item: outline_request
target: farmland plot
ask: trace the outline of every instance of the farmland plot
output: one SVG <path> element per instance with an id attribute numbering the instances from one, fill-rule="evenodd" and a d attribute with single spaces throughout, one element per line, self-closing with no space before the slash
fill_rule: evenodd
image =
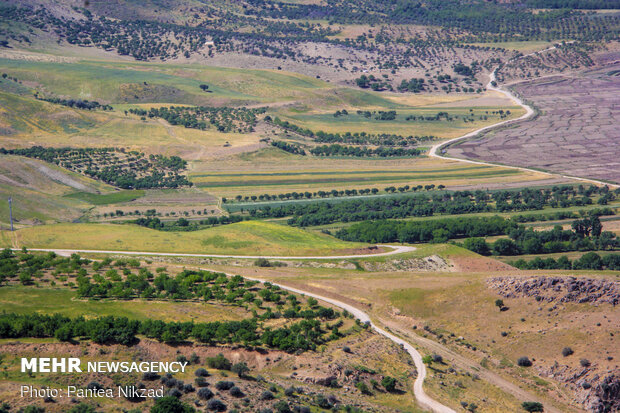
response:
<path id="1" fill-rule="evenodd" d="M 620 132 L 617 127 L 620 122 L 620 106 L 617 98 L 620 94 L 620 64 L 601 70 L 576 74 L 556 76 L 515 85 L 514 90 L 535 105 L 540 111 L 540 115 L 535 119 L 510 128 L 497 130 L 454 146 L 448 150 L 451 156 L 464 157 L 545 170 L 575 176 L 592 178 L 612 182 L 620 182 Z"/>

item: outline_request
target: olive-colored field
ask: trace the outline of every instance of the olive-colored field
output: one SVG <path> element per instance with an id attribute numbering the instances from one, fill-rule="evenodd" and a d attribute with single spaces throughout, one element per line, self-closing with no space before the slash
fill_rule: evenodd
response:
<path id="1" fill-rule="evenodd" d="M 358 113 L 352 108 L 347 108 L 350 114 L 337 117 L 333 116 L 334 110 L 329 111 L 312 109 L 303 109 L 279 110 L 278 115 L 281 119 L 312 130 L 332 133 L 357 132 L 364 132 L 374 134 L 397 134 L 405 136 L 414 135 L 420 136 L 431 135 L 444 139 L 454 138 L 493 123 L 498 123 L 502 120 L 518 118 L 526 112 L 518 106 L 503 106 L 499 108 L 504 111 L 510 111 L 510 115 L 502 119 L 499 114 L 492 114 L 498 107 L 443 107 L 421 107 L 396 109 L 396 119 L 389 121 L 377 120 L 373 114 L 370 119 Z M 410 116 L 434 117 L 438 112 L 446 112 L 455 119 L 451 121 L 442 120 L 405 120 Z M 466 118 L 475 120 L 465 122 Z"/>
<path id="2" fill-rule="evenodd" d="M 162 301 L 132 300 L 128 301 L 108 300 L 81 300 L 76 297 L 75 291 L 64 289 L 38 288 L 18 286 L 3 286 L 0 290 L 0 311 L 28 314 L 34 312 L 45 314 L 60 314 L 71 317 L 80 314 L 87 318 L 112 315 L 118 317 L 126 317 L 139 320 L 155 319 L 167 321 L 199 321 L 240 320 L 245 317 L 245 311 L 238 307 L 208 304 L 203 302 L 184 302 Z"/>
<path id="3" fill-rule="evenodd" d="M 277 194 L 291 192 L 319 191 L 372 188 L 382 189 L 389 186 L 440 184 L 447 186 L 478 185 L 482 188 L 491 185 L 512 184 L 521 182 L 526 187 L 548 178 L 548 175 L 498 167 L 471 164 L 434 158 L 361 159 L 351 158 L 343 158 L 335 159 L 293 155 L 274 148 L 263 150 L 224 161 L 215 161 L 202 165 L 196 165 L 189 175 L 195 185 L 219 196 L 233 198 L 237 195 Z"/>
<path id="4" fill-rule="evenodd" d="M 11 247 L 74 249 L 184 253 L 290 256 L 337 255 L 339 251 L 364 247 L 364 244 L 341 241 L 330 236 L 276 224 L 257 221 L 247 221 L 238 223 L 189 232 L 164 232 L 134 225 L 102 224 L 62 224 L 38 226 L 21 229 L 14 232 L 0 230 L 0 246 Z"/>

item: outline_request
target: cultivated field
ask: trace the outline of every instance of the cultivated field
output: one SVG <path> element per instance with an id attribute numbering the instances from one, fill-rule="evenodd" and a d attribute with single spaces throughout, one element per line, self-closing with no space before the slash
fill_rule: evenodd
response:
<path id="1" fill-rule="evenodd" d="M 100 224 L 63 224 L 29 227 L 14 232 L 0 231 L 1 247 L 54 248 L 129 251 L 165 252 L 242 255 L 272 255 L 276 256 L 317 255 L 343 255 L 337 253 L 346 250 L 350 252 L 358 248 L 364 248 L 364 244 L 341 241 L 326 235 L 313 233 L 286 226 L 255 221 L 247 221 L 198 231 L 186 232 L 165 232 L 132 225 Z"/>
<path id="2" fill-rule="evenodd" d="M 620 151 L 617 126 L 620 121 L 620 110 L 617 104 L 617 97 L 620 93 L 620 65 L 601 70 L 570 75 L 556 76 L 513 86 L 514 90 L 535 105 L 541 113 L 536 119 L 509 128 L 491 132 L 475 139 L 453 145 L 448 151 L 451 156 L 471 158 L 511 165 L 515 165 L 550 171 L 567 175 L 585 177 L 616 183 L 620 182 Z"/>

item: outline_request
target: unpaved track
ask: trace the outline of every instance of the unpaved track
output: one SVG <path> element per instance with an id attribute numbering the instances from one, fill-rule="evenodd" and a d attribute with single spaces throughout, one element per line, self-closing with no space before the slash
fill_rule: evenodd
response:
<path id="1" fill-rule="evenodd" d="M 428 396 L 424 391 L 423 386 L 427 373 L 426 368 L 422 360 L 422 356 L 411 344 L 379 327 L 372 322 L 368 314 L 357 308 L 344 302 L 299 289 L 272 282 L 272 284 L 289 291 L 318 299 L 331 304 L 349 312 L 362 322 L 367 323 L 379 334 L 384 336 L 403 347 L 413 359 L 417 372 L 417 376 L 414 383 L 414 395 L 418 404 L 423 408 L 439 413 L 456 413 L 456 411 L 442 404 Z M 254 281 L 265 282 L 265 280 L 246 276 L 243 277 Z"/>
<path id="2" fill-rule="evenodd" d="M 552 177 L 557 177 L 581 181 L 599 185 L 606 185 L 611 188 L 619 188 L 620 186 L 597 180 L 560 174 L 551 173 L 533 169 L 522 167 L 491 163 L 491 162 L 476 161 L 467 159 L 445 156 L 437 152 L 442 148 L 459 141 L 474 137 L 481 133 L 497 127 L 525 120 L 531 118 L 535 112 L 532 107 L 523 102 L 520 98 L 516 96 L 509 91 L 493 86 L 492 82 L 496 81 L 496 73 L 498 66 L 491 73 L 487 89 L 499 92 L 505 95 L 527 111 L 519 118 L 507 120 L 488 126 L 476 130 L 456 138 L 433 145 L 429 152 L 429 156 L 439 158 L 446 159 L 473 164 L 493 166 L 497 166 L 524 171 L 548 175 Z M 541 51 L 528 54 L 522 57 L 531 55 L 536 53 L 540 53 L 555 49 L 555 46 Z"/>
<path id="3" fill-rule="evenodd" d="M 279 260 L 320 260 L 343 259 L 368 258 L 386 256 L 415 251 L 416 247 L 392 245 L 376 245 L 379 247 L 393 248 L 389 251 L 373 254 L 367 254 L 331 256 L 277 256 L 255 255 L 251 256 L 245 255 L 227 255 L 209 254 L 187 253 L 172 253 L 152 252 L 130 251 L 97 250 L 75 249 L 32 248 L 28 248 L 29 251 L 54 252 L 60 255 L 66 256 L 75 253 L 115 254 L 120 255 L 161 256 L 175 256 L 188 257 L 211 258 L 251 259 L 257 259 L 261 258 Z"/>

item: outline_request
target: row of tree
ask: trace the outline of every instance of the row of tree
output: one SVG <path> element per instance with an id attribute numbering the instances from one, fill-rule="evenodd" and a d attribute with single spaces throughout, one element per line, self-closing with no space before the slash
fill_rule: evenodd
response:
<path id="1" fill-rule="evenodd" d="M 509 262 L 510 265 L 523 270 L 552 269 L 573 270 L 603 270 L 620 271 L 620 254 L 610 254 L 602 256 L 594 252 L 587 252 L 579 258 L 571 261 L 567 256 L 560 256 L 557 260 L 551 257 L 543 259 L 538 257 L 528 261 L 523 259 Z"/>
<path id="2" fill-rule="evenodd" d="M 489 236 L 506 234 L 512 229 L 517 228 L 517 224 L 511 220 L 496 216 L 483 218 L 475 217 L 451 218 L 420 221 L 385 220 L 360 222 L 340 230 L 334 235 L 342 240 L 372 243 L 396 242 L 407 243 L 432 242 L 446 242 L 450 239 L 456 238 Z"/>

